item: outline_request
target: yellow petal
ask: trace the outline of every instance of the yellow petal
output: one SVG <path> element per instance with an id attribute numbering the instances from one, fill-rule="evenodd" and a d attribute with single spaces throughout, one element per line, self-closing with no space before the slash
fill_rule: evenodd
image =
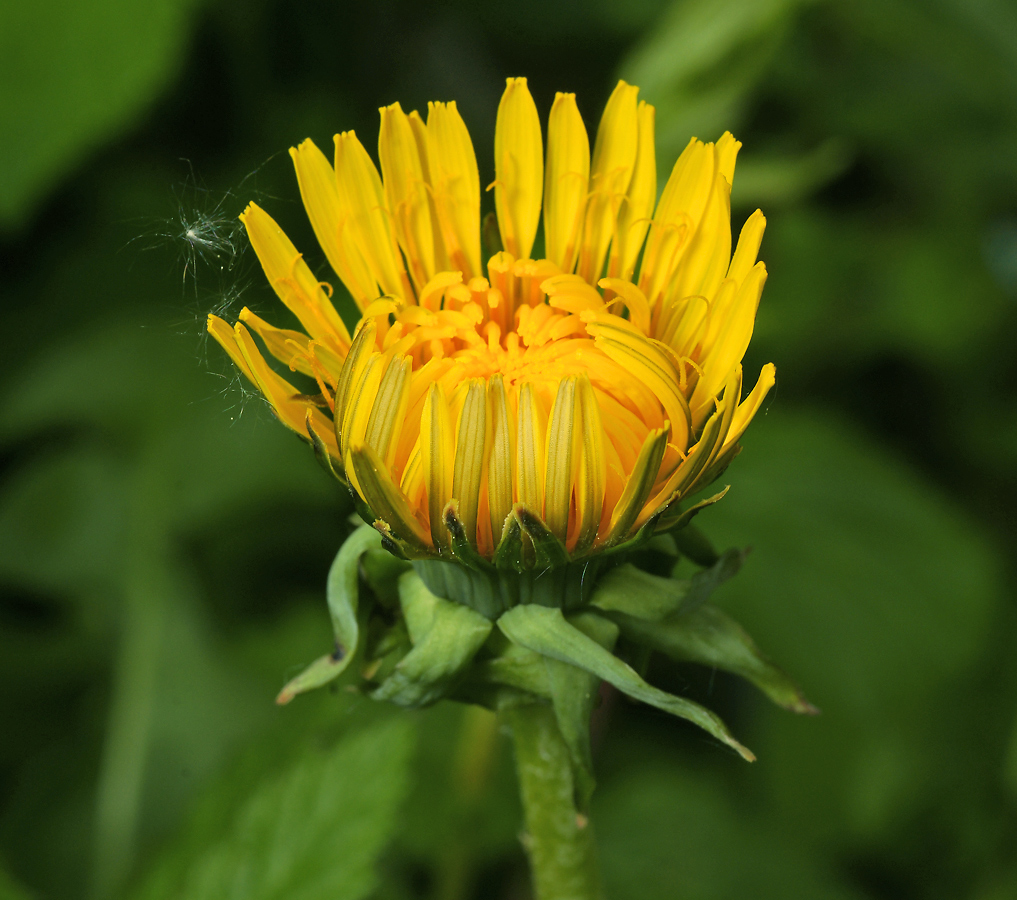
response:
<path id="1" fill-rule="evenodd" d="M 548 303 L 551 307 L 575 313 L 587 310 L 598 310 L 604 308 L 604 299 L 598 291 L 577 275 L 564 274 L 545 279 L 540 286 L 542 291 L 548 295 Z"/>
<path id="2" fill-rule="evenodd" d="M 577 380 L 577 410 L 579 414 L 575 437 L 576 444 L 573 452 L 579 456 L 575 484 L 576 516 L 574 546 L 577 552 L 584 552 L 595 543 L 602 516 L 607 476 L 604 432 L 598 403 L 588 377 L 582 373 Z"/>
<path id="3" fill-rule="evenodd" d="M 615 229 L 616 220 L 631 180 L 636 158 L 639 132 L 637 101 L 638 88 L 620 81 L 607 102 L 598 130 L 592 159 L 588 201 L 585 216 L 577 273 L 590 283 L 595 282 L 601 274 L 610 241 Z"/>
<path id="4" fill-rule="evenodd" d="M 544 520 L 549 530 L 564 543 L 566 541 L 573 482 L 574 432 L 576 412 L 576 376 L 570 376 L 560 381 L 549 423 L 546 442 L 546 459 Z"/>
<path id="5" fill-rule="evenodd" d="M 691 493 L 702 487 L 715 476 L 715 466 L 722 466 L 727 464 L 720 461 L 726 448 L 733 420 L 737 412 L 742 389 L 742 369 L 739 364 L 730 374 L 722 394 L 716 401 L 716 411 L 703 431 L 703 438 L 711 434 L 712 448 L 707 455 L 702 457 L 705 461 L 686 477 L 686 481 L 681 490 L 682 494 Z"/>
<path id="6" fill-rule="evenodd" d="M 739 364 L 750 342 L 759 301 L 766 278 L 766 269 L 761 261 L 751 269 L 738 290 L 733 302 L 721 318 L 722 324 L 700 363 L 702 374 L 690 401 L 693 418 L 693 427 L 697 428 L 709 412 L 712 401 L 734 367 Z M 734 283 L 726 280 L 725 287 Z"/>
<path id="7" fill-rule="evenodd" d="M 397 444 L 393 439 L 397 428 L 404 425 L 403 419 L 408 399 L 409 378 L 412 362 L 409 357 L 394 356 L 389 363 L 379 385 L 367 427 L 365 442 L 374 449 L 385 463 L 386 467 L 391 468 Z"/>
<path id="8" fill-rule="evenodd" d="M 281 329 L 271 325 L 244 307 L 237 318 L 259 335 L 269 352 L 276 358 L 294 370 L 314 378 L 314 373 L 310 364 L 308 347 L 309 338 L 303 333 L 287 329 Z"/>
<path id="9" fill-rule="evenodd" d="M 728 270 L 727 277 L 732 279 L 739 283 L 743 280 L 755 264 L 765 228 L 766 221 L 761 211 L 757 209 L 746 221 L 741 231 L 737 246 Z"/>
<path id="10" fill-rule="evenodd" d="M 699 226 L 683 256 L 683 263 L 675 278 L 667 288 L 666 295 L 677 299 L 693 296 L 701 296 L 712 299 L 725 275 L 731 259 L 731 228 L 730 183 L 718 172 Z"/>
<path id="11" fill-rule="evenodd" d="M 333 269 L 341 279 L 360 309 L 379 295 L 375 280 L 359 250 L 350 240 L 344 228 L 334 170 L 325 157 L 311 140 L 307 139 L 296 148 L 290 149 L 304 206 L 320 245 Z"/>
<path id="12" fill-rule="evenodd" d="M 693 490 L 698 477 L 705 469 L 715 452 L 722 438 L 721 432 L 722 418 L 721 412 L 717 410 L 707 421 L 699 440 L 690 450 L 688 455 L 668 478 L 664 485 L 653 494 L 637 518 L 633 527 L 636 531 L 650 518 Z"/>
<path id="13" fill-rule="evenodd" d="M 341 439 L 340 445 L 345 456 L 351 448 L 361 447 L 365 443 L 368 424 L 373 408 L 376 395 L 386 368 L 383 357 L 375 352 L 370 354 L 357 380 L 351 384 L 351 390 L 347 398 L 342 418 Z"/>
<path id="14" fill-rule="evenodd" d="M 349 347 L 350 337 L 345 325 L 337 313 L 324 289 L 289 239 L 275 221 L 256 204 L 250 203 L 240 218 L 245 226 L 252 246 L 261 263 L 269 282 L 281 300 L 295 315 L 309 335 L 316 340 L 332 345 L 344 352 Z"/>
<path id="15" fill-rule="evenodd" d="M 543 150 L 539 117 L 525 78 L 509 78 L 498 108 L 495 137 L 495 205 L 504 249 L 517 258 L 529 258 L 539 221 L 543 186 Z"/>
<path id="16" fill-rule="evenodd" d="M 596 346 L 643 382 L 654 394 L 663 407 L 671 425 L 671 443 L 683 451 L 688 444 L 691 417 L 687 403 L 680 391 L 678 374 L 666 353 L 627 323 L 615 316 L 596 315 L 588 324 L 586 329 L 595 338 Z"/>
<path id="17" fill-rule="evenodd" d="M 513 422 L 508 405 L 508 400 L 502 375 L 498 374 L 490 379 L 487 395 L 491 442 L 488 466 L 488 499 L 491 530 L 493 543 L 496 547 L 501 539 L 506 519 L 513 507 Z"/>
<path id="18" fill-rule="evenodd" d="M 657 330 L 660 340 L 673 349 L 676 354 L 685 358 L 691 358 L 692 352 L 698 344 L 705 330 L 709 318 L 710 306 L 705 298 L 696 296 L 677 301 L 673 308 L 664 312 L 670 313 L 666 316 L 662 315 L 660 325 Z"/>
<path id="19" fill-rule="evenodd" d="M 646 296 L 633 283 L 617 278 L 605 278 L 598 281 L 598 286 L 606 290 L 612 291 L 619 296 L 629 311 L 629 321 L 637 328 L 645 334 L 649 334 L 650 330 L 651 311 Z"/>
<path id="20" fill-rule="evenodd" d="M 411 373 L 405 417 L 405 422 L 398 437 L 398 445 L 396 450 L 395 467 L 405 465 L 419 436 L 418 426 L 420 425 L 423 408 L 431 385 L 453 366 L 453 361 L 448 359 L 432 359 Z M 445 502 L 450 498 L 446 497 Z"/>
<path id="21" fill-rule="evenodd" d="M 345 458 L 345 448 L 342 430 L 352 390 L 362 376 L 368 361 L 375 348 L 376 325 L 372 319 L 365 319 L 357 331 L 337 382 L 334 413 L 334 429 L 338 445 L 341 450 L 340 458 Z"/>
<path id="22" fill-rule="evenodd" d="M 440 385 L 435 381 L 430 387 L 421 416 L 420 435 L 421 464 L 427 491 L 430 528 L 433 544 L 436 548 L 448 546 L 448 534 L 442 518 L 442 512 L 451 498 L 451 478 L 454 456 L 454 440 L 447 402 Z"/>
<path id="23" fill-rule="evenodd" d="M 468 131 L 456 107 L 456 102 L 429 103 L 426 132 L 431 184 L 444 248 L 453 269 L 462 271 L 465 281 L 482 274 L 480 256 L 480 185 L 475 153 Z"/>
<path id="24" fill-rule="evenodd" d="M 740 364 L 734 367 L 725 385 L 723 394 L 717 404 L 721 419 L 717 444 L 707 464 L 707 468 L 720 457 L 728 438 L 734 417 L 735 417 L 741 396 L 742 384 L 742 368 Z"/>
<path id="25" fill-rule="evenodd" d="M 730 132 L 725 132 L 716 143 L 717 165 L 717 171 L 724 176 L 729 185 L 733 184 L 736 158 L 742 144 L 734 138 Z"/>
<path id="26" fill-rule="evenodd" d="M 621 496 L 612 514 L 609 534 L 606 540 L 608 544 L 615 543 L 627 537 L 645 504 L 656 481 L 667 445 L 668 433 L 666 429 L 654 429 L 649 432 L 639 452 L 636 462 L 627 479 Z"/>
<path id="27" fill-rule="evenodd" d="M 704 210 L 714 181 L 716 158 L 713 146 L 692 139 L 677 161 L 661 196 L 650 228 L 640 269 L 639 286 L 654 308 L 658 305 L 661 293 L 670 281 L 693 235 Z"/>
<path id="28" fill-rule="evenodd" d="M 516 459 L 517 485 L 516 500 L 538 515 L 543 511 L 545 463 L 544 424 L 546 420 L 532 384 L 526 383 L 520 386 L 517 413 L 517 430 Z"/>
<path id="29" fill-rule="evenodd" d="M 610 276 L 630 280 L 653 214 L 657 190 L 654 128 L 655 108 L 641 100 L 637 108 L 638 128 L 637 150 L 632 177 L 617 217 L 617 226 L 612 244 L 608 270 Z"/>
<path id="30" fill-rule="evenodd" d="M 429 543 L 425 532 L 403 492 L 393 481 L 387 468 L 372 447 L 365 445 L 351 449 L 348 455 L 347 472 L 351 469 L 355 472 L 359 492 L 373 513 L 390 528 L 397 537 L 421 547 L 427 547 Z"/>
<path id="31" fill-rule="evenodd" d="M 458 512 L 468 539 L 472 544 L 476 545 L 478 504 L 481 484 L 484 472 L 487 427 L 486 420 L 487 401 L 484 380 L 476 379 L 469 384 L 464 403 L 459 416 L 453 477 L 452 496 L 458 503 Z"/>
<path id="32" fill-rule="evenodd" d="M 590 148 L 586 130 L 575 102 L 575 94 L 557 93 L 551 110 L 548 127 L 547 166 L 545 176 L 544 205 L 545 257 L 565 272 L 571 272 L 575 267 L 586 206 L 590 167 Z"/>
<path id="33" fill-rule="evenodd" d="M 237 342 L 234 330 L 227 322 L 214 314 L 210 314 L 207 319 L 207 331 L 223 348 L 228 354 L 233 362 L 253 385 L 257 388 L 257 380 L 254 373 L 248 364 Z"/>
<path id="34" fill-rule="evenodd" d="M 733 446 L 741 437 L 756 413 L 775 382 L 775 367 L 771 362 L 762 367 L 759 377 L 755 386 L 748 396 L 738 406 L 733 417 L 724 445 L 722 453 Z"/>
<path id="35" fill-rule="evenodd" d="M 432 229 L 434 244 L 435 273 L 449 270 L 451 266 L 442 238 L 440 225 L 438 219 L 428 157 L 428 149 L 427 126 L 417 111 L 413 110 L 409 115 L 409 120 L 417 146 L 424 177 L 428 187 L 429 208 L 431 213 Z"/>
<path id="36" fill-rule="evenodd" d="M 411 300 L 413 296 L 402 262 L 379 174 L 368 154 L 352 130 L 335 136 L 335 169 L 341 218 L 348 223 L 347 227 L 357 244 L 375 279 L 385 294 Z"/>
<path id="37" fill-rule="evenodd" d="M 328 420 L 321 411 L 312 404 L 297 398 L 301 396 L 293 386 L 270 368 L 259 351 L 250 333 L 243 324 L 239 323 L 234 328 L 235 342 L 245 360 L 247 369 L 253 374 L 255 383 L 281 422 L 306 440 L 308 439 L 306 425 L 307 411 L 310 410 L 315 431 L 323 437 L 330 454 L 338 458 L 338 447 L 332 443 Z"/>
<path id="38" fill-rule="evenodd" d="M 381 123 L 379 139 L 379 157 L 387 205 L 391 213 L 396 235 L 410 268 L 410 272 L 418 293 L 435 274 L 434 241 L 430 203 L 424 166 L 410 117 L 403 112 L 399 104 L 381 108 Z"/>
<path id="39" fill-rule="evenodd" d="M 410 453 L 398 485 L 412 507 L 417 510 L 424 508 L 423 497 L 426 490 L 422 465 L 422 456 L 418 437 Z"/>

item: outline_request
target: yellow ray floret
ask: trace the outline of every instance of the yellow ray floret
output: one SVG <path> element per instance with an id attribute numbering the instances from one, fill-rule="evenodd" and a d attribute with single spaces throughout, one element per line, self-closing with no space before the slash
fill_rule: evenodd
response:
<path id="1" fill-rule="evenodd" d="M 579 250 L 581 230 L 586 208 L 590 168 L 590 149 L 588 136 L 573 95 L 558 93 L 551 110 L 548 126 L 548 141 L 543 213 L 547 259 L 564 271 L 573 271 Z"/>
<path id="2" fill-rule="evenodd" d="M 495 203 L 502 241 L 506 250 L 517 258 L 529 257 L 539 221 L 543 186 L 543 150 L 539 118 L 525 78 L 509 78 L 498 112 L 495 137 Z"/>
<path id="3" fill-rule="evenodd" d="M 309 438 L 361 503 L 365 516 L 407 553 L 443 557 L 467 552 L 493 560 L 502 542 L 520 541 L 521 522 L 577 559 L 627 541 L 643 527 L 671 527 L 681 500 L 716 478 L 737 452 L 739 440 L 774 383 L 773 365 L 764 366 L 752 391 L 742 399 L 742 366 L 767 272 L 757 257 L 766 221 L 758 210 L 747 219 L 732 256 L 730 194 L 739 144 L 729 133 L 713 144 L 692 139 L 675 164 L 657 202 L 653 106 L 637 100 L 638 88 L 619 81 L 601 118 L 593 153 L 573 95 L 556 94 L 549 116 L 545 155 L 539 116 L 525 79 L 509 79 L 497 113 L 492 189 L 503 250 L 485 261 L 481 256 L 480 175 L 469 132 L 454 103 L 430 103 L 425 120 L 395 104 L 382 108 L 377 166 L 353 132 L 337 134 L 334 167 L 309 140 L 291 151 L 305 208 L 325 257 L 361 312 L 352 336 L 332 305 L 330 288 L 264 210 L 252 203 L 241 216 L 268 281 L 303 330 L 273 325 L 244 308 L 235 327 L 212 315 L 207 328 L 288 427 Z M 546 258 L 530 259 L 542 211 Z M 294 385 L 268 363 L 257 342 L 299 381 Z"/>

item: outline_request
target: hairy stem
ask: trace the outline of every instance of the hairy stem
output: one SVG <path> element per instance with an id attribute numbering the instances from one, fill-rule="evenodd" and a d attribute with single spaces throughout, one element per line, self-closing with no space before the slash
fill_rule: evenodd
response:
<path id="1" fill-rule="evenodd" d="M 560 734 L 553 710 L 548 705 L 536 703 L 508 708 L 501 711 L 500 716 L 511 732 L 514 745 L 517 770 L 525 816 L 526 834 L 524 840 L 529 858 L 536 900 L 603 900 L 592 830 L 586 817 L 579 814 L 575 806 L 573 777 L 567 748 Z"/>

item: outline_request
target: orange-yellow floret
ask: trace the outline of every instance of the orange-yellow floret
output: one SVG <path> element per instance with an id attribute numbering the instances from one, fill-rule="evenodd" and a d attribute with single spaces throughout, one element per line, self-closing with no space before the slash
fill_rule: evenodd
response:
<path id="1" fill-rule="evenodd" d="M 745 429 L 774 382 L 774 367 L 765 365 L 754 388 L 743 401 L 741 360 L 749 342 L 767 270 L 756 258 L 766 220 L 758 210 L 747 221 L 732 257 L 729 195 L 739 143 L 728 133 L 715 143 L 690 140 L 657 201 L 653 106 L 637 101 L 638 89 L 621 81 L 608 102 L 592 149 L 572 94 L 557 94 L 551 111 L 545 155 L 539 119 L 524 78 L 509 79 L 498 113 L 492 188 L 503 249 L 481 264 L 480 179 L 471 139 L 454 103 L 429 103 L 427 121 L 394 105 L 382 109 L 378 169 L 353 132 L 337 135 L 334 167 L 309 140 L 291 151 L 304 203 L 322 250 L 362 313 L 352 337 L 333 308 L 330 286 L 321 284 L 272 218 L 253 202 L 241 217 L 270 283 L 305 331 L 278 329 L 244 309 L 235 328 L 210 315 L 209 330 L 290 428 L 314 439 L 385 531 L 419 552 L 443 555 L 451 544 L 445 513 L 451 503 L 466 539 L 482 557 L 492 558 L 519 503 L 538 516 L 574 558 L 622 542 L 651 520 L 667 525 L 680 499 L 711 481 L 730 460 Z M 318 395 L 302 394 L 266 363 L 250 332 L 289 369 L 314 379 Z M 530 258 L 543 213 L 544 258 Z"/>

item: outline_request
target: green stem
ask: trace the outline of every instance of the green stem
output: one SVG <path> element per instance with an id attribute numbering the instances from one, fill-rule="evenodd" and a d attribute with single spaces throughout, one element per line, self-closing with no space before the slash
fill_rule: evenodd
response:
<path id="1" fill-rule="evenodd" d="M 573 779 L 568 750 L 560 733 L 552 707 L 544 704 L 529 704 L 503 709 L 499 715 L 512 733 L 521 797 L 524 807 L 526 830 L 525 843 L 529 858 L 536 900 L 601 900 L 602 894 L 592 829 L 586 817 L 578 813 L 575 804 Z"/>

